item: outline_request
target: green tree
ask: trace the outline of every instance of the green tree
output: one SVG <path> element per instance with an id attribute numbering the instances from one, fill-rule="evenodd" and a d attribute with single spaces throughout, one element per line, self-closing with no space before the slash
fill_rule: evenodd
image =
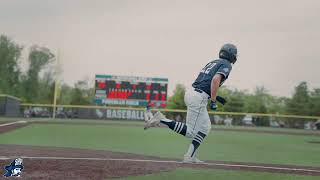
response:
<path id="1" fill-rule="evenodd" d="M 60 92 L 60 97 L 59 95 L 57 103 L 60 104 L 70 105 L 72 100 L 73 87 L 70 86 L 66 84 L 62 84 Z"/>
<path id="2" fill-rule="evenodd" d="M 168 99 L 168 103 L 167 108 L 172 109 L 186 109 L 186 105 L 184 101 L 184 97 L 185 93 L 186 90 L 184 85 L 180 84 L 177 84 L 175 89 L 174 92 L 173 96 L 169 97 Z"/>
<path id="3" fill-rule="evenodd" d="M 253 95 L 248 95 L 246 99 L 245 100 L 245 111 L 251 113 L 266 113 L 267 111 L 267 104 L 269 99 L 269 95 L 267 94 L 267 90 L 263 87 L 256 87 L 256 88 Z"/>
<path id="4" fill-rule="evenodd" d="M 318 88 L 314 89 L 311 93 L 310 102 L 310 111 L 311 115 L 318 116 L 320 116 L 320 88 Z"/>
<path id="5" fill-rule="evenodd" d="M 302 82 L 297 86 L 296 85 L 295 90 L 293 95 L 291 99 L 288 100 L 287 105 L 287 112 L 291 114 L 302 115 L 310 115 L 310 95 L 308 89 L 307 83 L 306 82 Z"/>
<path id="6" fill-rule="evenodd" d="M 254 113 L 267 113 L 267 106 L 270 104 L 269 99 L 270 101 L 270 96 L 267 92 L 267 90 L 263 87 L 256 87 L 256 88 L 253 95 L 251 95 L 247 96 L 247 98 L 245 102 L 246 103 L 245 112 Z M 270 123 L 268 117 L 264 117 L 256 116 L 257 117 L 253 117 L 253 123 L 258 126 L 269 126 Z"/>
<path id="7" fill-rule="evenodd" d="M 19 96 L 19 86 L 20 80 L 19 78 L 21 73 L 20 70 L 19 65 L 19 61 L 21 54 L 21 52 L 23 48 L 14 42 L 9 38 L 7 36 L 1 35 L 0 38 L 0 92 L 17 96 Z"/>
<path id="8" fill-rule="evenodd" d="M 272 96 L 270 95 L 268 100 L 269 102 L 268 106 L 267 107 L 267 113 L 280 114 L 285 114 L 286 112 L 286 103 L 288 100 L 288 98 L 284 97 L 280 97 Z"/>
<path id="9" fill-rule="evenodd" d="M 287 113 L 291 114 L 300 115 L 311 115 L 310 92 L 309 94 L 309 92 L 308 87 L 306 82 L 302 82 L 297 86 L 295 88 L 294 93 L 291 99 L 288 99 L 288 100 L 286 105 Z M 289 127 L 302 128 L 303 128 L 304 124 L 304 120 L 302 119 L 297 119 L 294 121 L 293 121 L 290 119 L 286 119 L 284 120 Z"/>
<path id="10" fill-rule="evenodd" d="M 223 110 L 229 112 L 243 112 L 245 107 L 245 101 L 247 97 L 247 95 L 245 91 L 233 90 L 235 91 L 231 91 L 231 95 L 230 93 L 226 98 L 227 98 L 227 103 L 224 105 Z"/>
<path id="11" fill-rule="evenodd" d="M 236 89 L 234 90 L 230 89 L 225 86 L 221 86 L 218 91 L 218 95 L 223 97 L 226 98 L 227 102 L 224 106 L 218 103 L 218 107 L 217 111 L 230 112 L 243 112 L 245 103 L 244 103 L 247 96 L 247 92 L 245 91 L 241 91 Z M 237 125 L 242 123 L 243 116 L 231 116 L 233 120 L 233 124 L 237 124 Z M 221 115 L 221 117 L 227 117 L 227 115 Z"/>
<path id="12" fill-rule="evenodd" d="M 28 55 L 29 67 L 26 77 L 23 79 L 25 79 L 24 84 L 25 93 L 25 97 L 28 102 L 33 102 L 35 103 L 40 101 L 44 98 L 40 92 L 39 90 L 41 85 L 39 73 L 49 64 L 54 60 L 54 55 L 48 48 L 36 46 L 32 46 L 30 49 L 29 56 Z M 52 98 L 52 94 L 48 96 Z M 50 87 L 53 84 L 49 84 Z M 52 89 L 50 92 L 53 93 Z"/>
<path id="13" fill-rule="evenodd" d="M 181 84 L 177 84 L 175 88 L 174 93 L 172 96 L 168 98 L 167 104 L 167 108 L 172 109 L 187 109 L 186 105 L 184 101 L 184 98 L 186 90 L 185 86 Z M 180 116 L 181 120 L 185 120 L 186 114 L 184 113 L 173 112 L 175 113 L 171 113 L 167 114 L 167 117 L 172 119 L 176 119 L 176 117 Z"/>
<path id="14" fill-rule="evenodd" d="M 81 80 L 76 83 L 74 88 L 72 91 L 71 95 L 71 99 L 70 104 L 75 105 L 87 105 L 91 104 L 94 95 L 93 90 L 94 89 L 90 88 L 89 89 L 88 80 Z"/>
<path id="15" fill-rule="evenodd" d="M 44 72 L 42 76 L 39 79 L 39 84 L 38 89 L 39 95 L 38 93 L 37 103 L 51 104 L 53 103 L 54 91 L 54 84 L 55 86 L 54 77 L 54 73 L 49 69 L 48 71 Z"/>

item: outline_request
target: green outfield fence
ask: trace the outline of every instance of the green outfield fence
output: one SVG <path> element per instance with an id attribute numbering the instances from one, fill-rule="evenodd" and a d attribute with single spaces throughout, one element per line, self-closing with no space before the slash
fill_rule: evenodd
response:
<path id="1" fill-rule="evenodd" d="M 114 120 L 118 119 L 125 120 L 144 120 L 144 116 L 145 108 L 137 107 L 126 107 L 104 106 L 67 105 L 57 105 L 55 106 L 51 104 L 33 104 L 25 103 L 21 105 L 21 115 L 25 117 L 52 117 L 54 107 L 56 107 L 56 118 L 67 118 L 71 119 L 75 118 L 82 119 L 97 119 L 106 120 L 110 119 Z M 231 112 L 208 111 L 210 118 L 213 124 L 236 125 L 259 126 L 287 127 L 291 128 L 320 129 L 318 126 L 320 117 L 314 116 L 285 115 L 281 114 L 246 113 Z M 186 110 L 168 109 L 152 109 L 153 112 L 160 111 L 164 113 L 168 118 L 180 121 L 184 121 L 186 116 Z"/>

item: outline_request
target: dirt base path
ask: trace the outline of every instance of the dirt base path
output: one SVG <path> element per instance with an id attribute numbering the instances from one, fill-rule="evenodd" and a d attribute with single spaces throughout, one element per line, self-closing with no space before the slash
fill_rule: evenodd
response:
<path id="1" fill-rule="evenodd" d="M 306 175 L 315 176 L 320 176 L 320 167 L 292 166 L 264 164 L 241 163 L 233 162 L 211 161 L 201 164 L 191 164 L 181 163 L 181 160 L 175 159 L 162 158 L 151 156 L 146 156 L 134 154 L 97 150 L 93 150 L 69 148 L 61 148 L 17 145 L 0 145 L 0 166 L 3 167 L 11 162 L 14 158 L 21 157 L 25 160 L 23 163 L 25 168 L 22 175 L 23 179 L 31 180 L 44 179 L 68 179 L 72 180 L 103 179 L 119 177 L 134 176 L 156 173 L 175 170 L 176 168 L 183 167 L 194 168 L 219 169 L 270 172 Z"/>
<path id="2" fill-rule="evenodd" d="M 3 133 L 4 133 L 20 128 L 24 127 L 30 124 L 25 121 L 16 121 L 14 122 L 1 122 L 0 125 L 0 134 Z"/>

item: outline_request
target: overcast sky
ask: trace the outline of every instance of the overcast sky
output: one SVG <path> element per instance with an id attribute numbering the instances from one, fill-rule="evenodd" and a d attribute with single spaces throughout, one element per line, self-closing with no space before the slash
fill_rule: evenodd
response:
<path id="1" fill-rule="evenodd" d="M 293 92 L 293 88 L 301 81 L 307 81 L 312 88 L 320 87 L 320 78 L 319 74 L 320 62 L 320 0 L 231 0 L 226 1 L 216 0 L 70 0 L 0 0 L 0 34 L 8 35 L 19 44 L 23 44 L 27 48 L 33 44 L 46 46 L 54 51 L 59 50 L 63 69 L 63 82 L 71 83 L 84 78 L 94 79 L 94 74 L 106 74 L 144 76 L 168 77 L 170 82 L 169 87 L 170 92 L 178 82 L 190 86 L 200 70 L 210 59 L 216 58 L 220 47 L 226 42 L 231 42 L 238 46 L 239 57 L 228 80 L 225 85 L 233 88 L 253 90 L 257 86 L 264 86 L 274 95 L 288 96 Z M 22 65 L 26 67 L 26 61 L 22 60 Z"/>

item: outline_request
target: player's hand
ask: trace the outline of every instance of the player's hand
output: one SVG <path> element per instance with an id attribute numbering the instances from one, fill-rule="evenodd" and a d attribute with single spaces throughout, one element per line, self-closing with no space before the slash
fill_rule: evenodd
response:
<path id="1" fill-rule="evenodd" d="M 210 107 L 211 110 L 216 110 L 218 106 L 217 105 L 216 101 L 211 100 Z"/>

